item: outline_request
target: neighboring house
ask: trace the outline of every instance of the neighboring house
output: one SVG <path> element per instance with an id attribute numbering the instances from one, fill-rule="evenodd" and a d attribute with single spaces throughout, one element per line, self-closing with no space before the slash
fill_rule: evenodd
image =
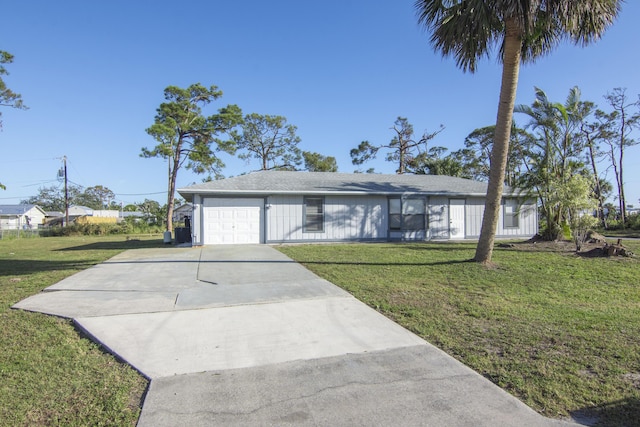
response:
<path id="1" fill-rule="evenodd" d="M 361 241 L 474 239 L 479 237 L 487 187 L 486 183 L 446 176 L 414 175 L 353 174 L 318 172 L 264 171 L 178 189 L 180 195 L 193 204 L 192 232 L 194 245 L 250 243 L 313 242 L 326 241 Z M 498 237 L 531 237 L 538 232 L 538 220 L 535 200 L 520 197 L 510 189 L 506 187 L 497 232 Z"/>
<path id="2" fill-rule="evenodd" d="M 185 218 L 191 219 L 193 215 L 193 205 L 190 203 L 186 203 L 174 209 L 172 219 L 173 223 L 184 222 Z"/>
<path id="3" fill-rule="evenodd" d="M 0 229 L 5 230 L 30 229 L 36 229 L 43 224 L 46 214 L 41 208 L 36 205 L 30 204 L 21 204 L 19 205 L 0 205 Z"/>

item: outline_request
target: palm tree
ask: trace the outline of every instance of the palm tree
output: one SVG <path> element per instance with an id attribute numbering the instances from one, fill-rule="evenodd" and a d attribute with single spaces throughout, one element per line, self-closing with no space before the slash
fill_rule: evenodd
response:
<path id="1" fill-rule="evenodd" d="M 575 43 L 585 45 L 600 38 L 606 28 L 612 24 L 619 12 L 623 0 L 416 0 L 415 7 L 418 14 L 418 22 L 431 32 L 431 44 L 445 56 L 453 56 L 458 66 L 465 71 L 475 72 L 480 59 L 488 56 L 493 48 L 499 47 L 503 68 L 495 135 L 491 157 L 492 161 L 489 177 L 482 228 L 474 260 L 486 264 L 490 263 L 499 215 L 517 85 L 520 63 L 532 62 L 537 58 L 549 52 L 563 40 L 569 39 Z"/>

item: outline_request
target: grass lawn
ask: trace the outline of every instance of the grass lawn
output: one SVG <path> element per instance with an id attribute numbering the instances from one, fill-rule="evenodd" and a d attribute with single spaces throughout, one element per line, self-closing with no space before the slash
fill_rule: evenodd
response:
<path id="1" fill-rule="evenodd" d="M 27 238 L 0 241 L 0 426 L 35 425 L 89 425 L 93 426 L 114 425 L 135 425 L 138 419 L 142 398 L 147 386 L 147 381 L 127 365 L 120 363 L 112 356 L 102 351 L 98 345 L 80 336 L 71 321 L 42 314 L 25 312 L 9 309 L 13 304 L 73 274 L 103 261 L 126 249 L 161 246 L 162 239 L 148 237 L 135 241 L 126 241 L 124 236 L 102 237 Z"/>
<path id="2" fill-rule="evenodd" d="M 468 260 L 474 255 L 475 244 L 466 243 L 417 243 L 413 244 L 357 244 L 280 246 L 280 250 L 316 273 L 348 291 L 359 299 L 463 362 L 546 416 L 561 418 L 571 415 L 602 425 L 640 425 L 640 261 L 636 258 L 594 258 L 575 256 L 568 245 L 558 248 L 518 243 L 512 248 L 497 248 L 493 255 L 498 267 L 490 270 Z M 625 245 L 637 254 L 640 250 L 640 242 L 625 241 Z"/>

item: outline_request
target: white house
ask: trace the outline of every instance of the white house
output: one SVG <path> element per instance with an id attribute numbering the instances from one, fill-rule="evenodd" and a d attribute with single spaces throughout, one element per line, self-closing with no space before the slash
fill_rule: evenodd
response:
<path id="1" fill-rule="evenodd" d="M 353 174 L 317 172 L 262 171 L 232 178 L 205 183 L 179 189 L 180 195 L 193 204 L 192 232 L 193 245 L 254 243 L 312 242 L 327 241 L 362 241 L 475 239 L 479 237 L 487 187 L 486 183 L 446 176 L 414 175 Z M 521 197 L 513 190 L 506 187 L 497 232 L 498 237 L 531 237 L 538 232 L 538 220 L 535 200 Z"/>
<path id="2" fill-rule="evenodd" d="M 43 225 L 46 214 L 40 207 L 32 204 L 22 204 L 20 205 L 0 205 L 0 229 L 5 230 L 30 229 L 37 229 L 39 225 Z"/>
<path id="3" fill-rule="evenodd" d="M 184 222 L 185 218 L 191 219 L 193 215 L 193 207 L 191 203 L 186 203 L 179 206 L 174 209 L 172 219 L 173 223 Z"/>

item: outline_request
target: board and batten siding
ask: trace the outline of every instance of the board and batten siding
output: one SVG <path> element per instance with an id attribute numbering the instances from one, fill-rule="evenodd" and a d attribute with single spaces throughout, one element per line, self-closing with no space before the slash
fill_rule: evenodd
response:
<path id="1" fill-rule="evenodd" d="M 449 201 L 448 197 L 443 197 L 433 196 L 428 199 L 427 213 L 428 211 L 428 219 L 429 235 L 430 239 L 449 239 L 449 218 L 448 214 L 449 210 Z"/>
<path id="2" fill-rule="evenodd" d="M 529 200 L 525 202 L 521 200 L 518 208 L 519 214 L 518 227 L 504 227 L 505 222 L 503 217 L 504 213 L 504 206 L 501 206 L 498 228 L 496 232 L 496 236 L 501 237 L 510 237 L 533 236 L 538 233 L 538 223 L 537 208 L 534 200 Z"/>
<path id="3" fill-rule="evenodd" d="M 304 232 L 304 196 L 295 196 L 279 195 L 267 197 L 267 242 L 308 241 L 334 241 L 387 239 L 388 227 L 388 204 L 387 197 L 381 196 L 336 196 L 330 195 L 324 196 L 324 226 L 322 232 Z"/>
<path id="4" fill-rule="evenodd" d="M 513 237 L 534 236 L 538 231 L 538 221 L 536 205 L 534 200 L 529 200 L 520 205 L 519 212 L 519 222 L 518 227 L 504 227 L 504 206 L 501 205 L 497 229 L 496 230 L 496 237 Z M 466 209 L 466 233 L 468 238 L 478 238 L 480 235 L 484 210 L 484 198 L 467 198 Z"/>

